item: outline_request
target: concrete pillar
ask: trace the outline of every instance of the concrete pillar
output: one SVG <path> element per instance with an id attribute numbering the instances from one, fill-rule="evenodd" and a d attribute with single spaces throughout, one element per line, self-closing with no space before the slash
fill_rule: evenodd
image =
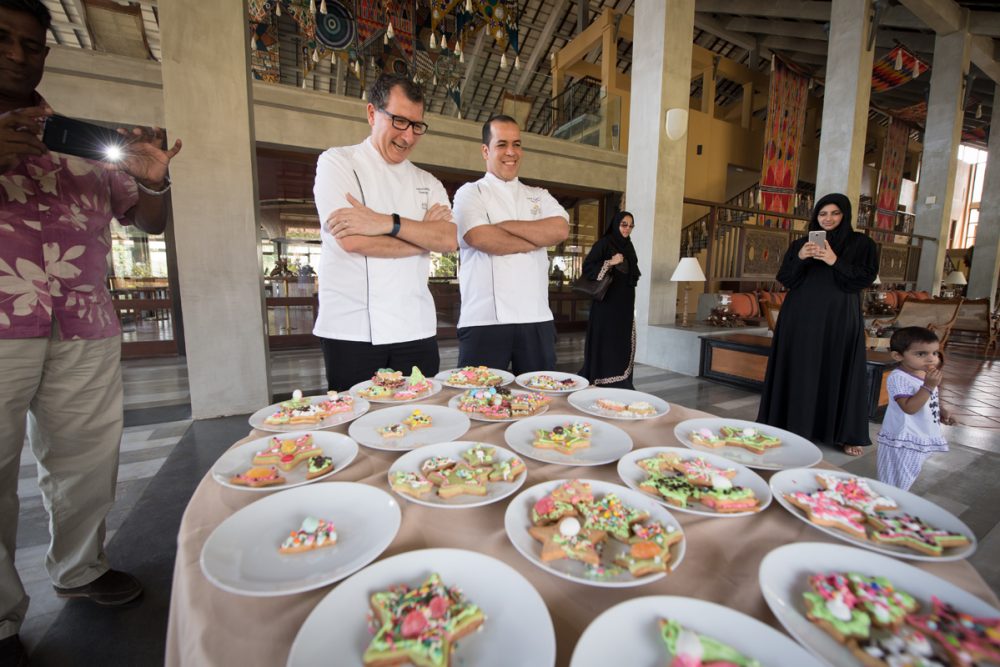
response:
<path id="1" fill-rule="evenodd" d="M 185 146 L 170 168 L 173 182 L 173 215 L 193 417 L 204 418 L 251 412 L 270 403 L 266 325 L 258 244 L 255 144 L 252 110 L 246 5 L 244 0 L 176 0 L 160 5 L 162 71 L 165 125 L 172 137 L 181 137 Z"/>
<path id="2" fill-rule="evenodd" d="M 994 301 L 1000 270 L 1000 85 L 995 85 L 995 89 L 984 183 L 980 207 L 975 246 L 967 291 L 967 298 L 990 298 L 993 308 L 997 305 Z"/>
<path id="3" fill-rule="evenodd" d="M 642 103 L 631 104 L 626 197 L 626 207 L 635 215 L 636 225 L 633 237 L 643 277 L 638 284 L 636 300 L 638 340 L 637 361 L 670 367 L 659 355 L 669 355 L 671 351 L 651 338 L 650 331 L 657 325 L 675 325 L 676 285 L 668 280 L 679 260 L 687 147 L 687 135 L 675 140 L 668 139 L 665 129 L 666 114 L 669 109 L 688 111 L 692 60 L 691 38 L 694 24 L 694 0 L 672 0 L 668 2 L 640 2 L 636 4 L 632 80 L 632 99 L 641 94 Z"/>
<path id="4" fill-rule="evenodd" d="M 871 21 L 869 0 L 833 0 L 831 8 L 830 36 L 828 46 L 827 75 L 825 87 L 817 174 L 816 199 L 832 192 L 839 192 L 848 196 L 856 212 L 861 189 L 864 150 L 867 130 L 870 96 L 871 77 L 874 51 L 866 48 Z"/>
<path id="5" fill-rule="evenodd" d="M 935 43 L 922 162 L 916 202 L 915 233 L 939 240 L 924 242 L 918 269 L 917 288 L 937 295 L 940 290 L 949 231 L 963 116 L 964 84 L 970 61 L 970 34 L 966 31 L 958 31 L 945 35 L 937 34 Z"/>
<path id="6" fill-rule="evenodd" d="M 701 111 L 710 118 L 714 118 L 715 112 L 716 83 L 716 65 L 714 64 L 710 67 L 702 71 L 702 88 Z"/>

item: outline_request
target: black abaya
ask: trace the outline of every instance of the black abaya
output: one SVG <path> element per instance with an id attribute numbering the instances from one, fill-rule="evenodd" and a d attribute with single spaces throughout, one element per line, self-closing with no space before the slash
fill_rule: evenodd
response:
<path id="1" fill-rule="evenodd" d="M 850 209 L 848 203 L 840 232 L 831 243 L 838 257 L 832 267 L 817 258 L 800 259 L 798 255 L 807 238 L 793 242 L 785 255 L 777 279 L 790 290 L 782 305 L 774 334 L 757 421 L 789 430 L 812 440 L 833 445 L 869 445 L 865 353 L 860 291 L 871 284 L 877 274 L 878 254 L 876 243 L 864 235 L 850 230 Z"/>
<path id="2" fill-rule="evenodd" d="M 635 301 L 635 286 L 640 274 L 635 264 L 637 260 L 630 242 L 620 234 L 618 224 L 628 212 L 622 212 L 610 224 L 606 235 L 596 242 L 585 259 L 582 272 L 589 279 L 596 280 L 605 262 L 621 251 L 625 258 L 623 262 L 609 269 L 612 276 L 612 281 L 603 301 L 592 301 L 588 323 L 583 366 L 579 374 L 588 379 L 591 384 L 610 387 L 633 388 L 632 375 L 635 347 L 634 307 Z"/>

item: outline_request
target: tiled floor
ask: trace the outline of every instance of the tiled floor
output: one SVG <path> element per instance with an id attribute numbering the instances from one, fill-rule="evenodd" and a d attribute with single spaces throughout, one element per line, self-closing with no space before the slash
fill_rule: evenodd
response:
<path id="1" fill-rule="evenodd" d="M 35 665 L 61 665 L 76 662 L 81 655 L 105 656 L 105 664 L 156 664 L 161 662 L 176 528 L 189 495 L 219 452 L 248 431 L 244 417 L 193 422 L 189 420 L 187 373 L 183 358 L 124 361 L 127 427 L 123 444 L 117 502 L 109 517 L 109 553 L 116 564 L 139 573 L 148 587 L 145 597 L 127 610 L 100 610 L 83 601 L 64 602 L 54 597 L 43 564 L 47 541 L 47 522 L 37 489 L 35 466 L 28 450 L 22 460 L 21 479 L 22 504 L 16 561 L 32 600 L 21 637 L 34 651 Z M 970 347 L 949 349 L 943 401 L 962 425 L 946 428 L 952 452 L 930 459 L 913 490 L 959 515 L 975 531 L 981 546 L 971 561 L 995 590 L 1000 590 L 1000 512 L 1000 486 L 995 481 L 1000 468 L 1000 365 L 976 355 Z M 635 387 L 671 402 L 736 419 L 754 419 L 760 397 L 754 393 L 641 365 L 635 371 Z M 272 392 L 278 394 L 326 388 L 322 360 L 319 350 L 297 350 L 272 353 Z M 558 370 L 577 371 L 582 357 L 583 335 L 560 335 Z M 860 475 L 875 476 L 875 462 L 871 450 L 856 460 L 832 449 L 824 449 L 825 459 Z M 128 648 L 115 648 L 115 661 L 108 662 L 108 643 L 94 637 L 103 633 L 130 637 Z M 442 369 L 454 366 L 458 360 L 454 341 L 442 344 Z M 871 424 L 873 440 L 879 425 Z M 98 664 L 89 659 L 78 664 Z"/>

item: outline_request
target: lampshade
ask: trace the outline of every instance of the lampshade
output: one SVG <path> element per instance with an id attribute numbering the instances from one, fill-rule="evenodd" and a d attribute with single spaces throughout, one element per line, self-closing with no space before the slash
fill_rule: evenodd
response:
<path id="1" fill-rule="evenodd" d="M 876 276 L 873 282 L 872 281 L 872 285 L 878 285 L 882 284 L 882 283 L 878 274 Z"/>
<path id="2" fill-rule="evenodd" d="M 693 281 L 698 282 L 707 280 L 697 259 L 692 257 L 688 257 L 681 259 L 670 279 L 672 282 Z"/>
<path id="3" fill-rule="evenodd" d="M 957 270 L 953 271 L 945 278 L 944 283 L 950 285 L 967 285 L 967 281 L 965 275 L 960 271 Z"/>

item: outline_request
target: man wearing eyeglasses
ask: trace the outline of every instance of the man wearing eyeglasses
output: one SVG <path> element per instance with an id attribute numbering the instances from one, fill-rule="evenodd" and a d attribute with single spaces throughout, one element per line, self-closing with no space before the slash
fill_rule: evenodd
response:
<path id="1" fill-rule="evenodd" d="M 487 120 L 482 129 L 482 152 L 487 172 L 481 180 L 463 185 L 455 194 L 455 216 L 458 227 L 460 254 L 459 280 L 461 293 L 461 311 L 458 327 L 459 365 L 485 365 L 503 370 L 511 366 L 514 373 L 555 369 L 555 328 L 548 302 L 548 260 L 546 248 L 562 242 L 568 235 L 568 213 L 545 189 L 525 185 L 518 178 L 523 153 L 520 131 L 516 121 L 509 116 L 499 115 Z"/>
<path id="2" fill-rule="evenodd" d="M 415 365 L 425 374 L 438 373 L 440 361 L 436 339 L 436 311 L 428 286 L 430 252 L 453 252 L 457 246 L 456 233 L 444 186 L 429 173 L 415 166 L 407 159 L 428 127 L 423 121 L 424 106 L 422 90 L 406 77 L 384 74 L 374 82 L 368 95 L 367 118 L 372 133 L 362 144 L 328 149 L 318 160 L 313 194 L 321 221 L 322 252 L 319 270 L 319 310 L 313 333 L 321 339 L 329 389 L 344 390 L 371 377 L 377 369 L 389 367 L 407 372 Z"/>

